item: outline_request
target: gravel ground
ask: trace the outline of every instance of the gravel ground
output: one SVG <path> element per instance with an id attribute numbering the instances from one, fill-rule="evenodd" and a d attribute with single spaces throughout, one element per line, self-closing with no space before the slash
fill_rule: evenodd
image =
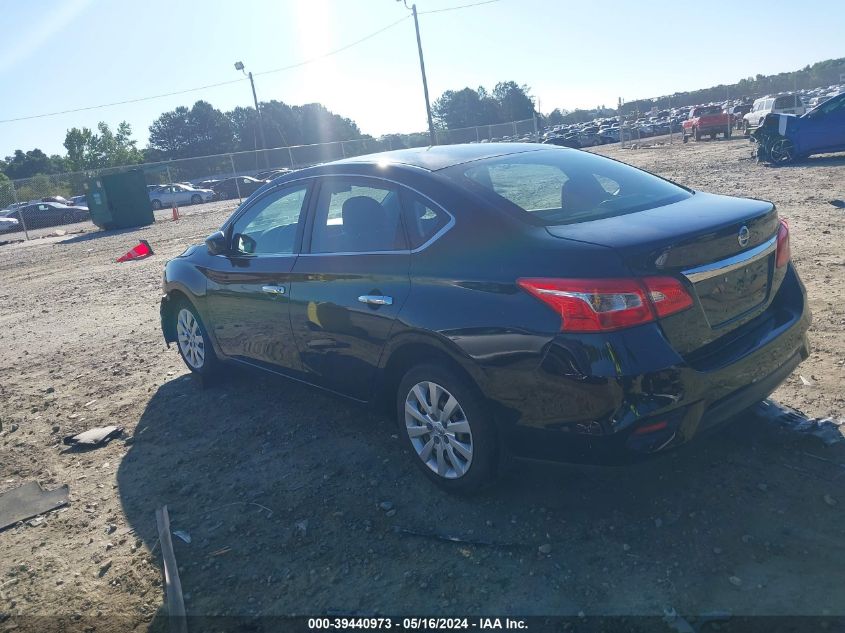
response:
<path id="1" fill-rule="evenodd" d="M 189 615 L 253 615 L 349 613 L 661 615 L 667 605 L 689 615 L 722 610 L 734 615 L 845 615 L 844 443 L 828 447 L 749 415 L 720 432 L 648 463 L 614 469 L 521 462 L 498 487 L 470 499 L 445 496 L 416 471 L 390 420 L 324 394 L 276 379 L 236 371 L 225 382 L 205 388 L 189 377 L 175 349 L 166 350 L 159 331 L 158 302 L 163 262 L 214 230 L 231 211 L 232 203 L 188 208 L 182 220 L 111 234 L 92 232 L 0 246 L 0 269 L 5 271 L 0 319 L 0 492 L 35 479 L 47 488 L 70 484 L 70 505 L 0 533 L 0 632 L 7 626 L 124 631 L 166 628 L 155 507 L 168 504 L 173 528 L 190 534 L 190 543 L 173 538 Z M 771 199 L 791 222 L 793 258 L 807 287 L 814 316 L 811 357 L 773 395 L 812 416 L 844 415 L 845 316 L 841 309 L 845 288 L 845 212 L 827 203 L 845 196 L 845 156 L 811 159 L 798 166 L 775 169 L 752 162 L 748 142 L 738 139 L 625 150 L 605 147 L 596 150 L 705 191 Z M 122 425 L 126 437 L 89 452 L 69 452 L 60 440 L 64 436 L 106 423 Z M 148 239 L 157 254 L 140 262 L 113 263 L 140 238 Z M 676 631 L 658 620 L 656 630 Z"/>

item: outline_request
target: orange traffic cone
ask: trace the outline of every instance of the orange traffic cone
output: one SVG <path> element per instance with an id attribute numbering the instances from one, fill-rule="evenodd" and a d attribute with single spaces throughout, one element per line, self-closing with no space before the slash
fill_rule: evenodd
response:
<path id="1" fill-rule="evenodd" d="M 174 203 L 174 205 L 172 209 L 172 220 L 175 221 L 179 220 L 179 212 L 177 207 Z"/>
<path id="2" fill-rule="evenodd" d="M 116 260 L 119 263 L 137 259 L 141 259 L 154 254 L 150 244 L 145 240 L 140 240 L 138 245 L 134 247 L 124 255 Z"/>

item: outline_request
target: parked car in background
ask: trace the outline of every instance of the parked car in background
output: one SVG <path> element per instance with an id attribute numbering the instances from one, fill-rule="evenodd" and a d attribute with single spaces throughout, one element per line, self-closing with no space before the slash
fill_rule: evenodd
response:
<path id="1" fill-rule="evenodd" d="M 88 207 L 86 195 L 78 195 L 80 196 L 75 196 L 71 198 L 69 202 L 73 206 Z"/>
<path id="2" fill-rule="evenodd" d="M 202 189 L 211 189 L 213 185 L 221 181 L 221 179 L 207 179 L 198 182 L 194 184 L 194 187 Z"/>
<path id="3" fill-rule="evenodd" d="M 149 195 L 152 208 L 156 210 L 166 206 L 178 205 L 199 204 L 204 202 L 208 202 L 214 199 L 214 192 L 210 189 L 201 189 L 182 184 L 176 184 L 172 185 L 165 185 L 149 191 Z"/>
<path id="4" fill-rule="evenodd" d="M 731 120 L 733 127 L 739 129 L 742 125 L 744 115 L 751 111 L 753 104 L 751 103 L 746 103 L 733 106 L 730 111 L 731 115 Z"/>
<path id="5" fill-rule="evenodd" d="M 225 179 L 213 185 L 212 188 L 218 199 L 223 200 L 241 197 L 245 198 L 270 181 L 257 179 L 247 176 L 239 176 Z"/>
<path id="6" fill-rule="evenodd" d="M 41 199 L 42 202 L 53 202 L 66 205 L 72 205 L 71 201 L 62 196 L 48 196 Z"/>
<path id="7" fill-rule="evenodd" d="M 790 93 L 776 96 L 769 96 L 758 99 L 754 101 L 751 111 L 744 115 L 743 120 L 743 129 L 747 137 L 751 130 L 760 126 L 768 113 L 782 114 L 790 114 L 801 115 L 805 113 L 806 109 L 799 95 Z"/>
<path id="8" fill-rule="evenodd" d="M 752 133 L 752 137 L 758 144 L 758 157 L 776 164 L 791 162 L 815 154 L 845 151 L 845 92 L 826 101 L 800 116 L 770 113 L 765 118 L 763 124 Z"/>
<path id="9" fill-rule="evenodd" d="M 294 170 L 284 168 L 276 169 L 260 172 L 254 176 L 259 180 L 272 180 L 279 177 L 286 175 Z"/>
<path id="10" fill-rule="evenodd" d="M 611 462 L 660 453 L 730 420 L 768 396 L 809 353 L 806 333 L 811 319 L 805 290 L 790 259 L 789 230 L 772 203 L 693 191 L 621 163 L 592 153 L 532 144 L 471 144 L 402 150 L 358 157 L 314 167 L 274 180 L 245 203 L 202 245 L 191 247 L 165 265 L 161 314 L 164 339 L 175 345 L 190 371 L 206 376 L 224 369 L 224 361 L 261 369 L 391 410 L 408 454 L 427 477 L 449 491 L 471 492 L 491 481 L 508 455 L 557 460 Z"/>
<path id="11" fill-rule="evenodd" d="M 21 230 L 19 220 L 13 217 L 8 217 L 3 214 L 10 213 L 9 209 L 4 209 L 0 211 L 0 233 L 6 233 L 15 232 Z"/>
<path id="12" fill-rule="evenodd" d="M 722 134 L 726 138 L 730 138 L 732 129 L 730 115 L 722 110 L 721 106 L 715 105 L 697 106 L 690 109 L 688 118 L 683 123 L 683 137 L 685 141 L 690 137 L 697 141 L 701 140 L 702 136 L 709 135 L 711 139 L 715 139 L 718 134 Z"/>
<path id="13" fill-rule="evenodd" d="M 71 206 L 55 202 L 35 202 L 22 207 L 2 212 L 2 217 L 11 217 L 24 224 L 27 229 L 32 229 L 69 224 L 90 219 L 90 214 L 88 208 Z"/>

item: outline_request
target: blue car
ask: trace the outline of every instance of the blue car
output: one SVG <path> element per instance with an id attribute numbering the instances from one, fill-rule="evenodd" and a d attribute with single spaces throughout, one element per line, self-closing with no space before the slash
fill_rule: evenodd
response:
<path id="1" fill-rule="evenodd" d="M 758 143 L 757 155 L 759 159 L 776 164 L 788 163 L 815 154 L 845 151 L 845 92 L 833 97 L 800 116 L 788 114 L 768 114 L 763 123 L 752 135 L 753 140 Z"/>

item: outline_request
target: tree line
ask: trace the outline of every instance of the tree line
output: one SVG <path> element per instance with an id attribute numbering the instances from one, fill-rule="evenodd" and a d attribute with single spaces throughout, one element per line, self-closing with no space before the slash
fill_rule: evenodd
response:
<path id="1" fill-rule="evenodd" d="M 200 99 L 189 108 L 183 106 L 161 114 L 149 127 L 149 145 L 140 149 L 128 123 L 122 121 L 113 131 L 106 122 L 99 123 L 96 130 L 75 127 L 68 130 L 64 142 L 66 155 L 47 155 L 39 149 L 24 151 L 19 149 L 0 162 L 0 180 L 26 178 L 39 174 L 54 174 L 259 149 L 262 143 L 255 108 L 237 107 L 226 113 Z M 484 86 L 445 91 L 432 105 L 432 115 L 437 128 L 445 130 L 490 125 L 538 117 L 542 126 L 581 122 L 617 114 L 617 109 L 601 106 L 571 111 L 556 108 L 545 116 L 537 112 L 529 86 L 510 81 L 498 82 L 489 92 Z M 690 92 L 678 92 L 659 98 L 630 101 L 622 105 L 622 113 L 645 112 L 656 106 L 660 108 L 686 106 L 742 98 L 755 98 L 762 95 L 838 84 L 845 69 L 845 57 L 815 63 L 797 71 L 745 78 L 734 84 L 724 84 Z M 279 147 L 373 138 L 362 133 L 355 122 L 332 112 L 319 103 L 293 106 L 274 100 L 260 104 L 267 147 Z M 422 145 L 428 141 L 426 134 L 389 134 L 380 138 L 389 146 L 395 148 Z"/>

